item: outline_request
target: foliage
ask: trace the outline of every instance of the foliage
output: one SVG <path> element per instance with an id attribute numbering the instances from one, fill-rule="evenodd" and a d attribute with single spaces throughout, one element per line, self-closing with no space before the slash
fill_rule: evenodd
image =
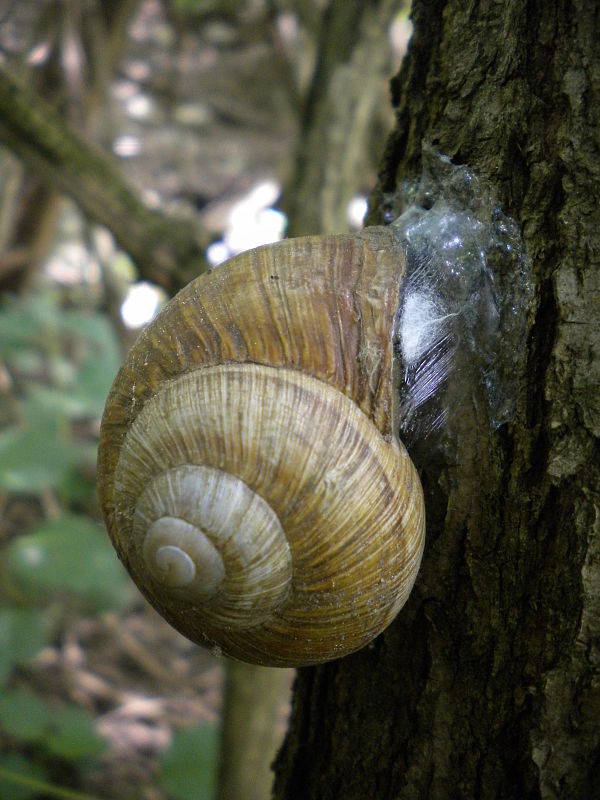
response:
<path id="1" fill-rule="evenodd" d="M 82 611 L 92 613 L 123 607 L 132 597 L 130 584 L 99 524 L 84 515 L 64 512 L 57 519 L 46 519 L 25 534 L 9 541 L 0 554 L 0 573 L 3 595 L 0 610 L 0 739 L 3 751 L 0 757 L 0 800 L 39 796 L 75 797 L 81 795 L 49 785 L 58 763 L 76 770 L 98 756 L 106 746 L 95 730 L 90 713 L 71 704 L 51 706 L 36 692 L 12 688 L 17 669 L 27 665 L 51 639 L 50 618 L 56 618 L 57 608 L 75 605 Z M 47 291 L 5 300 L 0 311 L 0 360 L 11 380 L 10 402 L 3 407 L 1 421 L 6 427 L 0 434 L 0 491 L 31 495 L 55 491 L 59 508 L 68 508 L 79 502 L 87 506 L 94 492 L 95 432 L 109 385 L 119 365 L 120 348 L 108 320 L 97 312 L 62 308 L 58 294 Z M 89 481 L 82 479 L 87 470 Z"/>
<path id="2" fill-rule="evenodd" d="M 0 753 L 0 800 L 27 800 L 37 794 L 37 790 L 28 782 L 45 782 L 48 776 L 46 770 L 38 764 L 34 764 L 28 759 L 17 753 Z M 15 777 L 5 780 L 4 775 Z"/>
<path id="3" fill-rule="evenodd" d="M 216 772 L 219 744 L 218 729 L 212 725 L 205 724 L 200 727 L 181 731 L 176 734 L 171 745 L 162 760 L 160 777 L 161 783 L 171 800 L 211 800 L 215 796 Z"/>
<path id="4" fill-rule="evenodd" d="M 91 715 L 83 709 L 70 706 L 56 708 L 52 707 L 37 694 L 25 690 L 15 689 L 4 691 L 0 701 L 0 723 L 4 732 L 10 736 L 23 742 L 39 745 L 52 756 L 73 761 L 87 759 L 100 754 L 104 748 L 104 742 L 95 732 Z"/>
<path id="5" fill-rule="evenodd" d="M 0 609 L 0 687 L 5 684 L 14 668 L 25 664 L 32 659 L 47 642 L 47 632 L 45 619 L 37 609 L 28 609 L 7 607 Z"/>
<path id="6" fill-rule="evenodd" d="M 76 423 L 99 418 L 108 389 L 120 362 L 120 348 L 108 320 L 99 313 L 61 309 L 56 296 L 47 291 L 6 302 L 0 313 L 0 357 L 15 381 L 19 397 L 13 416 L 17 417 L 0 435 L 0 487 L 13 492 L 37 492 L 53 488 L 69 498 L 78 488 L 77 470 L 83 465 L 93 466 L 95 458 L 95 442 L 76 436 L 73 429 Z"/>
<path id="7" fill-rule="evenodd" d="M 46 520 L 29 533 L 14 540 L 5 550 L 5 563 L 17 585 L 31 601 L 46 602 L 55 594 L 66 591 L 88 611 L 99 611 L 122 608 L 132 597 L 131 584 L 117 560 L 107 538 L 99 526 L 87 517 L 70 514 L 55 520 Z"/>
<path id="8" fill-rule="evenodd" d="M 57 763 L 76 770 L 89 766 L 105 747 L 88 712 L 71 704 L 51 705 L 37 692 L 13 687 L 16 671 L 29 663 L 52 639 L 51 619 L 56 619 L 57 609 L 75 607 L 84 614 L 121 609 L 133 598 L 133 587 L 99 524 L 84 514 L 65 511 L 56 519 L 44 519 L 31 529 L 8 542 L 0 552 L 0 580 L 3 587 L 3 604 L 0 608 L 0 745 L 0 800 L 25 800 L 38 796 L 84 798 L 78 793 L 52 785 Z M 120 361 L 120 348 L 108 319 L 97 312 L 61 308 L 59 296 L 47 291 L 7 300 L 0 310 L 0 362 L 5 364 L 13 381 L 14 395 L 8 428 L 0 432 L 0 491 L 30 494 L 53 492 L 60 498 L 60 508 L 69 509 L 96 490 L 81 481 L 82 466 L 94 475 L 96 441 L 93 432 Z M 207 725 L 177 734 L 161 765 L 160 782 L 172 800 L 213 798 L 218 741 L 217 727 Z"/>
<path id="9" fill-rule="evenodd" d="M 38 764 L 33 764 L 25 757 L 16 753 L 0 753 L 0 800 L 25 800 L 42 795 L 46 798 L 59 798 L 59 800 L 97 800 L 94 797 L 75 791 L 54 786 L 48 783 L 47 772 L 45 768 Z"/>
<path id="10" fill-rule="evenodd" d="M 49 766 L 67 762 L 73 767 L 88 765 L 105 750 L 105 743 L 94 729 L 93 718 L 89 712 L 71 705 L 51 706 L 38 694 L 27 690 L 14 689 L 3 691 L 0 701 L 0 725 L 3 736 L 13 747 L 19 744 L 19 750 L 26 750 L 28 757 L 9 751 L 0 755 L 0 800 L 11 800 L 36 796 L 40 792 L 59 797 L 76 797 L 80 795 L 52 786 Z"/>

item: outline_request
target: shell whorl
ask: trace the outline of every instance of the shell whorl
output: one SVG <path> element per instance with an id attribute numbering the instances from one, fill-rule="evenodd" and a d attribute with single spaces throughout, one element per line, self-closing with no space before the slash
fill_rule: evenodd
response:
<path id="1" fill-rule="evenodd" d="M 158 602 L 166 602 L 170 599 L 203 603 L 203 616 L 214 623 L 238 627 L 262 622 L 287 594 L 291 571 L 290 550 L 283 530 L 276 515 L 264 500 L 241 480 L 221 469 L 195 465 L 195 461 L 210 459 L 210 452 L 201 459 L 198 449 L 191 445 L 186 452 L 187 463 L 172 467 L 161 458 L 162 437 L 148 437 L 137 425 L 129 438 L 119 464 L 117 483 L 121 488 L 122 502 L 133 501 L 133 526 L 131 530 L 131 564 L 138 563 L 142 578 L 147 569 Z M 147 456 L 152 451 L 153 458 L 133 475 L 129 470 L 137 461 L 141 451 Z M 163 470 L 157 473 L 147 468 L 149 464 Z M 152 416 L 152 412 L 144 414 L 144 422 Z M 123 512 L 130 516 L 131 506 Z"/>
<path id="2" fill-rule="evenodd" d="M 112 388 L 103 419 L 99 457 L 99 490 L 109 532 L 123 561 L 144 594 L 175 627 L 197 642 L 219 645 L 229 655 L 262 664 L 303 665 L 328 660 L 358 649 L 383 630 L 406 600 L 415 578 L 423 547 L 424 513 L 419 478 L 402 445 L 392 436 L 392 330 L 403 264 L 401 252 L 386 229 L 367 229 L 362 236 L 316 237 L 290 241 L 244 254 L 209 276 L 198 278 L 170 303 L 133 347 Z"/>

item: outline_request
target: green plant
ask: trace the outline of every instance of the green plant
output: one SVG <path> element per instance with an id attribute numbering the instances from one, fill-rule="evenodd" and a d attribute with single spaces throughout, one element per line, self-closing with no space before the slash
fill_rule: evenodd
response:
<path id="1" fill-rule="evenodd" d="M 10 539 L 0 553 L 2 595 L 0 601 L 0 800 L 17 800 L 36 796 L 83 797 L 51 784 L 56 763 L 75 771 L 90 764 L 106 745 L 95 731 L 90 713 L 71 704 L 50 705 L 36 692 L 14 688 L 16 676 L 52 638 L 49 609 L 54 620 L 62 616 L 56 609 L 74 607 L 87 614 L 122 607 L 133 596 L 124 572 L 115 558 L 100 525 L 88 516 L 67 511 L 76 504 L 89 505 L 94 492 L 95 432 L 106 394 L 120 359 L 120 348 L 109 321 L 97 312 L 62 309 L 58 296 L 50 290 L 13 299 L 5 299 L 0 310 L 0 358 L 7 381 L 6 400 L 0 413 L 0 487 L 6 498 L 12 493 L 33 496 L 50 492 L 56 499 L 52 506 L 61 514 L 55 519 L 44 519 L 23 535 Z"/>
<path id="2" fill-rule="evenodd" d="M 9 539 L 0 552 L 0 800 L 27 800 L 41 795 L 69 800 L 95 800 L 89 796 L 55 785 L 57 764 L 74 773 L 90 766 L 106 746 L 95 730 L 91 714 L 72 704 L 52 705 L 36 692 L 16 687 L 15 678 L 53 638 L 53 622 L 72 610 L 92 614 L 124 608 L 134 598 L 134 589 L 100 524 L 89 516 L 69 510 L 76 506 L 87 506 L 95 488 L 96 428 L 109 387 L 120 363 L 120 349 L 109 321 L 98 312 L 65 310 L 51 291 L 6 301 L 0 311 L 0 359 L 11 379 L 10 401 L 0 412 L 0 483 L 0 490 L 32 496 L 49 492 L 57 498 L 58 518 L 44 518 L 20 536 Z M 160 765 L 160 784 L 172 800 L 213 797 L 218 736 L 215 725 L 178 732 Z"/>
<path id="3" fill-rule="evenodd" d="M 133 598 L 133 590 L 125 572 L 117 560 L 106 536 L 100 525 L 83 515 L 66 514 L 55 520 L 45 520 L 28 533 L 12 541 L 3 551 L 3 562 L 14 589 L 31 603 L 46 605 L 50 599 L 67 594 L 70 601 L 86 612 L 92 613 L 123 608 Z"/>
<path id="4" fill-rule="evenodd" d="M 0 358 L 12 380 L 13 390 L 7 419 L 0 420 L 6 427 L 0 434 L 0 487 L 10 492 L 37 493 L 47 489 L 58 491 L 67 505 L 73 495 L 81 495 L 81 466 L 86 467 L 93 474 L 96 444 L 94 435 L 86 435 L 85 424 L 99 419 L 108 389 L 120 362 L 120 348 L 108 319 L 97 312 L 63 309 L 55 295 L 48 291 L 6 301 L 0 312 Z"/>
<path id="5" fill-rule="evenodd" d="M 219 740 L 218 728 L 214 725 L 205 724 L 199 727 L 180 731 L 174 736 L 172 744 L 161 761 L 160 783 L 171 800 L 210 800 L 214 797 L 216 781 L 216 765 L 218 760 Z"/>
<path id="6" fill-rule="evenodd" d="M 47 631 L 44 618 L 37 609 L 30 608 L 5 607 L 0 609 L 0 688 L 4 685 L 14 668 L 25 664 L 32 659 L 47 642 Z"/>
<path id="7" fill-rule="evenodd" d="M 56 706 L 50 705 L 36 692 L 20 689 L 4 689 L 0 701 L 0 726 L 4 752 L 0 756 L 0 800 L 12 800 L 33 797 L 39 793 L 63 798 L 84 796 L 52 785 L 51 765 L 55 770 L 57 765 L 68 765 L 71 769 L 90 765 L 105 750 L 105 741 L 95 732 L 92 714 L 71 704 Z"/>

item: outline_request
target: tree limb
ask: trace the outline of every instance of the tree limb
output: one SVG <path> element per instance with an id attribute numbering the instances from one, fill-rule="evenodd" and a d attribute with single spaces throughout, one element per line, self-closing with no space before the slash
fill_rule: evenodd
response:
<path id="1" fill-rule="evenodd" d="M 185 220 L 170 218 L 145 206 L 125 183 L 113 160 L 106 154 L 71 130 L 53 108 L 41 97 L 0 69 L 0 140 L 41 179 L 72 198 L 90 218 L 110 229 L 118 243 L 135 261 L 141 276 L 164 287 L 171 292 L 207 268 L 203 253 L 208 241 L 195 225 Z"/>

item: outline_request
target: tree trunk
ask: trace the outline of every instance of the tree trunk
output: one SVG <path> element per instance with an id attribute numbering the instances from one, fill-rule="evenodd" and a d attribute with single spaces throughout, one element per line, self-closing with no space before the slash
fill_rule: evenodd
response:
<path id="1" fill-rule="evenodd" d="M 592 798 L 600 785 L 600 529 L 598 437 L 600 433 L 600 333 L 598 324 L 600 240 L 600 6 L 593 0 L 568 3 L 513 0 L 504 3 L 414 0 L 414 35 L 402 69 L 391 85 L 398 119 L 385 154 L 372 221 L 381 221 L 391 192 L 420 176 L 423 141 L 492 184 L 500 204 L 522 227 L 536 304 L 527 336 L 527 368 L 521 379 L 513 418 L 498 429 L 481 423 L 468 405 L 461 409 L 452 448 L 417 458 L 427 504 L 427 543 L 421 572 L 411 598 L 392 627 L 369 648 L 341 661 L 299 672 L 289 735 L 277 762 L 275 795 L 279 800 L 445 798 Z"/>

